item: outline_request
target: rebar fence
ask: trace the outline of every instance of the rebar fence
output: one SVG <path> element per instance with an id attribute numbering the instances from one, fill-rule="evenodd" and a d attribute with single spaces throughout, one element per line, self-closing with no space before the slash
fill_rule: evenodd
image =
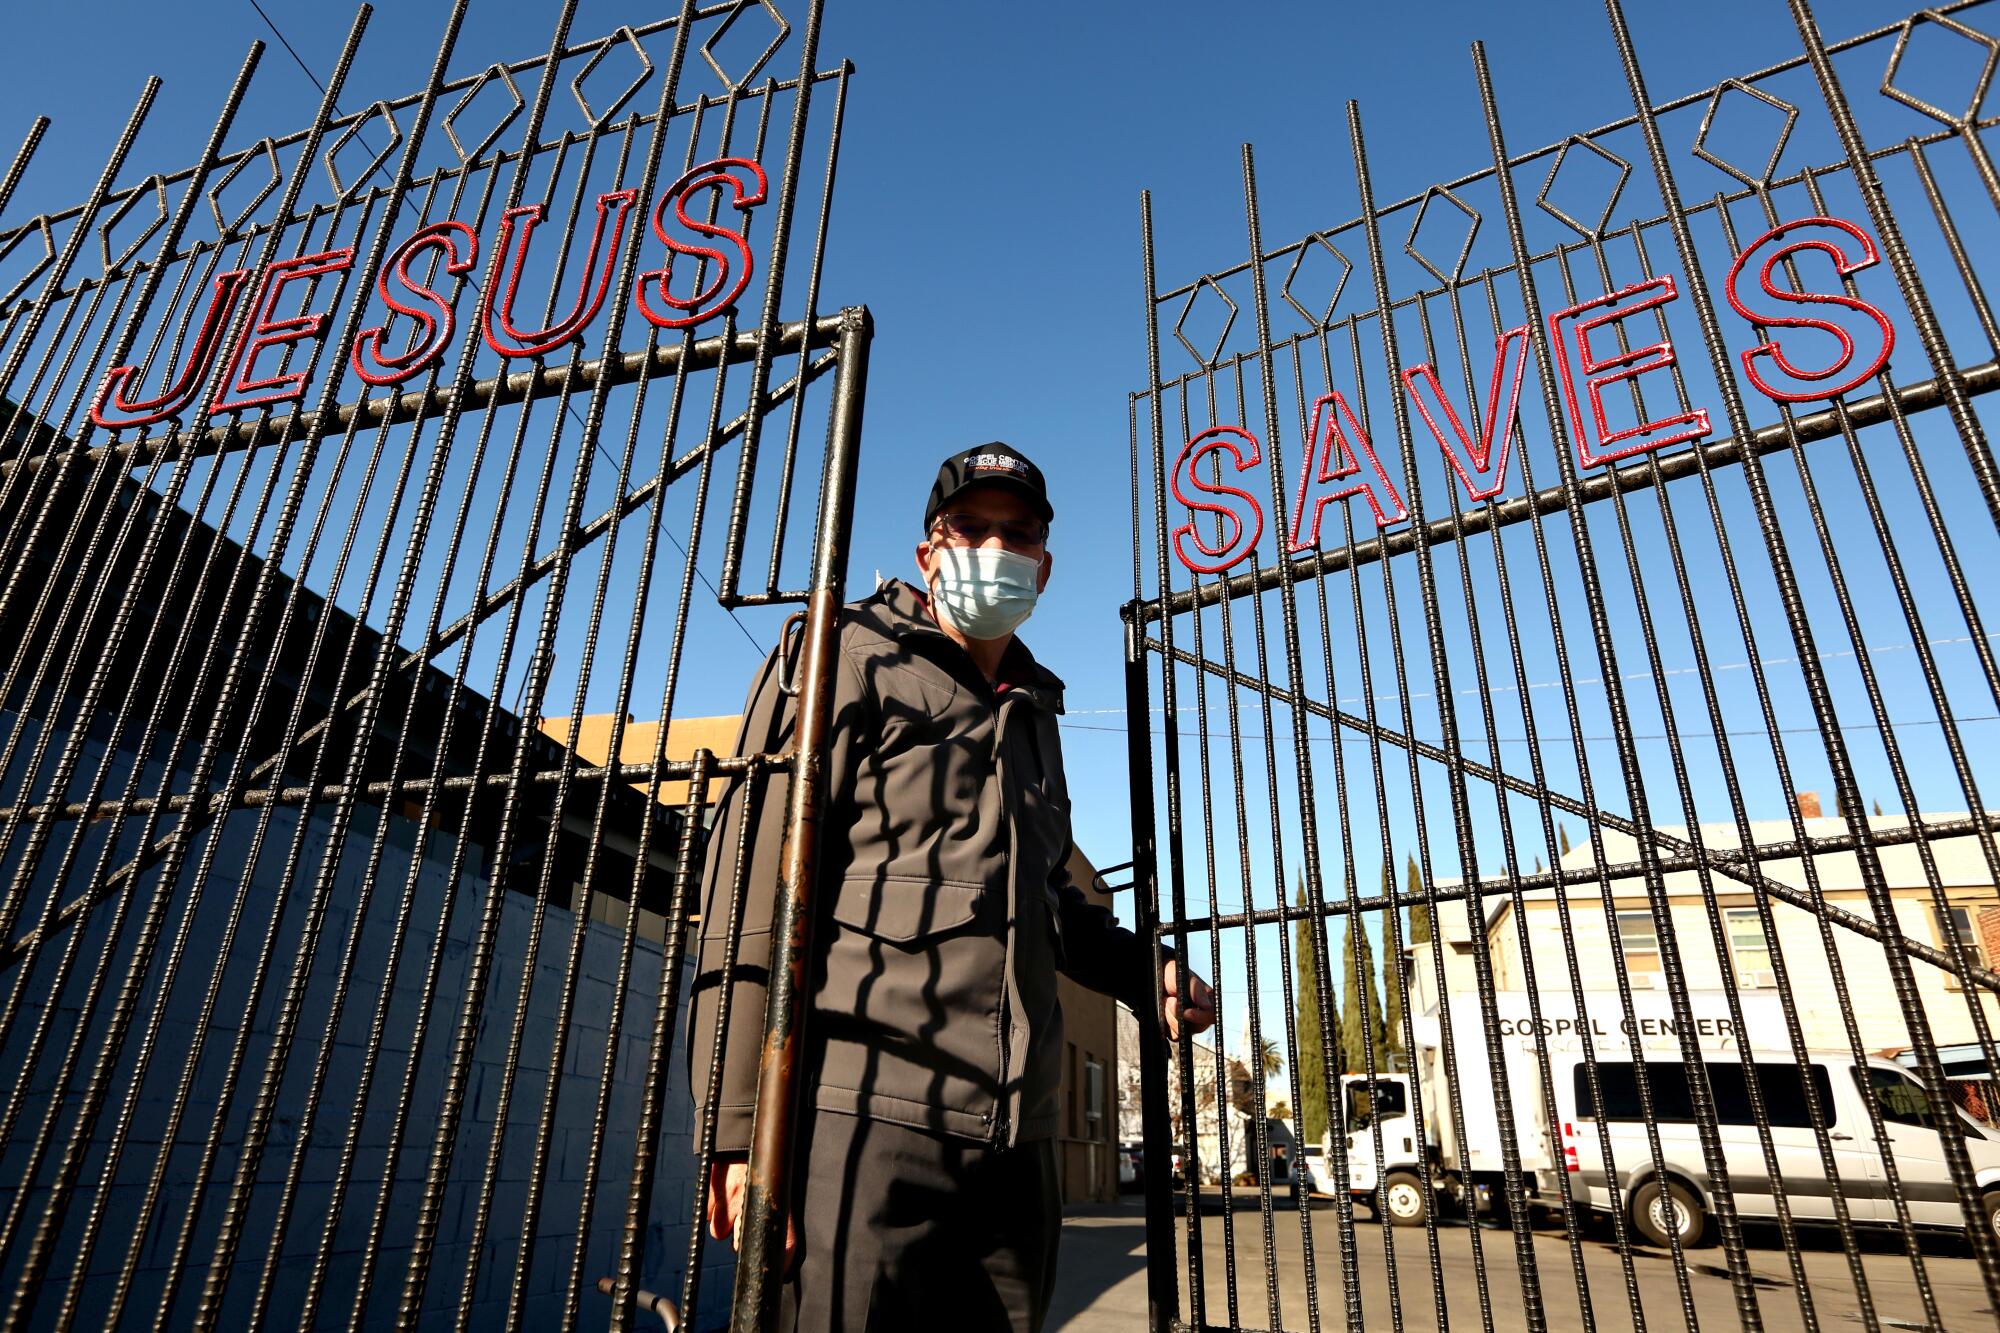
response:
<path id="1" fill-rule="evenodd" d="M 571 32 L 576 0 L 544 7 L 555 28 L 542 55 L 467 72 L 453 59 L 469 0 L 455 0 L 422 90 L 367 105 L 349 86 L 372 11 L 359 10 L 309 127 L 242 146 L 236 118 L 265 52 L 252 44 L 192 167 L 146 174 L 133 152 L 160 85 L 149 80 L 85 201 L 23 221 L 4 212 L 48 125 L 33 126 L 0 188 L 0 958 L 0 1328 L 328 1328 L 717 1327 L 729 1320 L 735 1253 L 700 1224 L 713 1109 L 691 1104 L 681 1015 L 709 809 L 724 789 L 812 758 L 812 718 L 826 709 L 825 634 L 841 599 L 870 332 L 866 311 L 818 308 L 849 66 L 822 67 L 819 2 L 694 1 L 594 38 Z M 806 648 L 791 665 L 801 736 L 781 753 L 734 754 L 729 736 L 673 737 L 704 655 L 702 602 L 740 656 L 744 609 L 799 604 Z M 782 1152 L 752 1158 L 752 1223 L 783 1199 Z M 810 884 L 812 784 L 790 804 L 795 883 Z M 768 1282 L 736 1286 L 738 1327 L 769 1327 Z M 765 1065 L 768 1095 L 784 1103 L 790 1071 L 781 1051 Z M 759 1275 L 769 1228 L 744 1235 L 745 1272 Z"/>
<path id="2" fill-rule="evenodd" d="M 1152 197 L 1142 198 L 1149 385 L 1131 398 L 1134 599 L 1124 610 L 1140 925 L 1218 984 L 1215 1039 L 1141 1040 L 1152 1326 L 1164 1329 L 1991 1328 L 2000 1304 L 2000 1133 L 1994 1113 L 2000 811 L 1991 806 L 2000 674 L 1990 631 L 2000 496 L 1983 395 L 2000 385 L 2000 333 L 1989 296 L 2000 194 L 1984 106 L 2000 45 L 1981 5 L 1952 5 L 1836 41 L 1794 0 L 1795 59 L 1656 102 L 1619 0 L 1608 0 L 1604 53 L 1630 86 L 1626 115 L 1531 152 L 1508 143 L 1497 105 L 1523 95 L 1472 46 L 1483 132 L 1390 160 L 1353 102 L 1344 117 L 1356 215 L 1273 248 L 1263 233 L 1255 158 L 1244 148 L 1245 259 L 1179 284 L 1156 273 Z"/>

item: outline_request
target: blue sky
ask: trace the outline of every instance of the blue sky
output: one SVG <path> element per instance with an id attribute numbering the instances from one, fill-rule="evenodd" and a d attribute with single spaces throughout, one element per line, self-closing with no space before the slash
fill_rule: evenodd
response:
<path id="1" fill-rule="evenodd" d="M 1245 251 L 1238 145 L 1255 145 L 1268 246 L 1352 216 L 1356 197 L 1343 105 L 1357 98 L 1367 125 L 1378 199 L 1402 199 L 1489 162 L 1468 43 L 1486 41 L 1510 146 L 1520 151 L 1619 118 L 1631 109 L 1603 10 L 1594 4 L 1218 5 L 1180 2 L 974 5 L 831 1 L 821 63 L 856 62 L 821 307 L 865 302 L 877 319 L 851 585 L 865 592 L 875 572 L 909 576 L 921 502 L 938 458 L 962 445 L 1005 438 L 1041 461 L 1055 490 L 1057 575 L 1024 637 L 1070 685 L 1066 746 L 1080 844 L 1101 863 L 1126 860 L 1129 841 L 1119 604 L 1131 596 L 1126 397 L 1146 376 L 1138 192 L 1153 190 L 1161 281 L 1176 285 L 1235 262 Z M 167 79 L 127 178 L 190 161 L 248 41 L 273 37 L 248 0 L 33 6 L 9 17 L 15 59 L 0 91 L 0 144 L 11 145 L 38 112 L 55 121 L 3 224 L 81 199 L 146 73 Z M 1798 43 L 1784 3 L 1633 5 L 1629 19 L 1657 101 L 1791 57 Z M 343 103 L 351 108 L 419 86 L 447 6 L 403 0 L 377 12 Z M 698 599 L 690 632 L 702 647 L 677 713 L 734 712 L 757 651 L 717 608 Z M 452 68 L 459 73 L 542 50 L 556 6 L 517 0 L 475 3 Z M 305 123 L 318 97 L 285 49 L 274 43 L 241 115 L 237 142 Z M 292 46 L 323 77 L 352 18 L 346 6 L 263 0 Z M 1898 18 L 1901 8 L 1828 0 L 1815 6 L 1830 38 Z M 573 31 L 583 37 L 666 11 L 584 0 Z M 1371 795 L 1356 817 L 1356 873 L 1365 889 L 1379 875 Z M 1412 817 L 1402 804 L 1391 813 L 1397 865 L 1411 839 Z M 779 615 L 744 614 L 749 639 L 768 647 Z M 1615 771 L 1609 748 L 1591 752 L 1602 787 Z M 1897 354 L 1906 379 L 1922 364 L 1912 339 Z M 1600 706 L 1577 691 L 1588 729 L 1602 731 Z M 1429 816 L 1434 842 L 1450 824 L 1435 794 Z M 1915 118 L 1875 125 L 1873 133 L 1916 133 Z M 1443 481 L 1430 480 L 1428 512 L 1443 512 Z M 1456 851 L 1439 846 L 1440 874 L 1455 873 Z M 1394 451 L 1380 403 L 1377 442 Z M 1553 661 L 1534 662 L 1537 683 L 1551 680 Z M 1574 674 L 1598 674 L 1586 651 Z M 1253 873 L 1268 873 L 1268 838 Z"/>

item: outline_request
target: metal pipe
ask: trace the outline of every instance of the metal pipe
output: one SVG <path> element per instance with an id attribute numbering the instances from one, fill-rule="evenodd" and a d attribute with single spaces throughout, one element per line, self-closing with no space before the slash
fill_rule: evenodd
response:
<path id="1" fill-rule="evenodd" d="M 732 1323 L 735 1333 L 760 1333 L 775 1326 L 791 1197 L 790 1165 L 800 1090 L 798 1077 L 811 998 L 814 897 L 838 644 L 838 628 L 852 520 L 853 492 L 861 440 L 871 320 L 865 307 L 841 311 L 840 362 L 834 391 L 819 522 L 814 545 L 813 594 L 807 610 L 793 775 L 790 785 L 772 930 L 772 957 L 743 1215 L 743 1245 L 737 1264 Z"/>

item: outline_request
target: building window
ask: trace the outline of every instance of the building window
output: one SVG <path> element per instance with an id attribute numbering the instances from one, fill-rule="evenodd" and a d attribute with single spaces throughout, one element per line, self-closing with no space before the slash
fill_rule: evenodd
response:
<path id="1" fill-rule="evenodd" d="M 1967 907 L 1952 907 L 1947 909 L 1950 922 L 1955 929 L 1967 963 L 1978 968 L 1989 965 L 1981 948 L 1971 909 Z M 1933 906 L 1931 910 L 1939 948 L 1950 954 L 1949 936 L 1945 928 L 1946 913 Z M 1962 990 L 1962 984 L 1956 976 L 1947 972 L 1945 985 L 1952 990 Z"/>
<path id="2" fill-rule="evenodd" d="M 1970 910 L 1966 907 L 1952 907 L 1948 909 L 1950 920 L 1965 951 L 1968 961 L 1979 966 L 1986 966 Z M 1932 910 L 1934 923 L 1937 929 L 1939 947 L 1949 952 L 1948 935 L 1944 927 L 1945 914 L 1933 906 Z"/>
<path id="3" fill-rule="evenodd" d="M 1649 912 L 1619 912 L 1616 917 L 1620 943 L 1624 956 L 1626 971 L 1636 985 L 1658 987 L 1662 968 L 1655 920 Z"/>
<path id="4" fill-rule="evenodd" d="M 1753 908 L 1733 908 L 1725 911 L 1725 923 L 1738 986 L 1746 988 L 1773 988 L 1776 982 L 1769 943 L 1757 910 Z"/>
<path id="5" fill-rule="evenodd" d="M 1105 1065 L 1100 1060 L 1086 1059 L 1084 1068 L 1085 1076 L 1085 1115 L 1086 1127 L 1084 1137 L 1096 1142 L 1104 1139 L 1105 1109 Z"/>

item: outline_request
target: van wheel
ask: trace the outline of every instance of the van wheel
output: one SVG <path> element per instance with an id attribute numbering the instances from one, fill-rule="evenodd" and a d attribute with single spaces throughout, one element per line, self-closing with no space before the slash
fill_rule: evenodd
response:
<path id="1" fill-rule="evenodd" d="M 1428 1220 L 1428 1211 L 1421 1183 L 1417 1177 L 1405 1172 L 1393 1172 L 1387 1176 L 1379 1192 L 1378 1208 L 1386 1214 L 1393 1225 L 1404 1226 L 1424 1225 Z"/>
<path id="2" fill-rule="evenodd" d="M 1699 1243 L 1705 1228 L 1705 1216 L 1698 1198 L 1678 1181 L 1668 1181 L 1664 1197 L 1659 1180 L 1649 1180 L 1640 1186 L 1634 1195 L 1631 1207 L 1632 1220 L 1639 1232 L 1653 1245 L 1664 1247 L 1670 1246 L 1669 1229 L 1677 1231 L 1680 1245 L 1686 1249 Z"/>
<path id="3" fill-rule="evenodd" d="M 1990 1190 L 1982 1196 L 1982 1211 L 1996 1239 L 2000 1239 L 2000 1190 Z"/>

